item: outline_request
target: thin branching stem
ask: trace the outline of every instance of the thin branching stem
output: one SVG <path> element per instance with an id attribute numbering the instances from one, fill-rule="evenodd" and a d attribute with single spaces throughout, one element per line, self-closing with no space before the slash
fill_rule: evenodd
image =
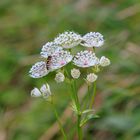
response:
<path id="1" fill-rule="evenodd" d="M 77 105 L 78 109 L 77 107 L 78 111 L 80 111 L 80 101 L 79 100 L 77 91 L 76 80 L 74 80 L 73 86 L 74 84 L 73 88 L 74 87 L 75 96 L 77 104 Z"/>
<path id="2" fill-rule="evenodd" d="M 54 101 L 51 102 L 53 109 L 54 113 L 57 120 L 59 126 L 62 134 L 64 138 L 64 140 L 67 140 L 67 137 L 65 133 L 62 125 L 58 115 L 57 111 L 53 102 Z"/>
<path id="3" fill-rule="evenodd" d="M 90 98 L 91 98 L 90 89 L 90 85 L 88 83 L 88 102 L 89 102 Z M 87 109 L 89 107 L 89 103 L 88 104 L 87 102 Z"/>
<path id="4" fill-rule="evenodd" d="M 78 136 L 79 140 L 82 140 L 82 129 L 80 125 L 81 119 L 81 113 L 80 102 L 78 97 L 77 90 L 76 81 L 72 81 L 73 93 L 75 94 L 73 94 L 75 101 L 75 102 L 77 109 L 77 114 L 76 112 L 77 116 L 77 126 Z"/>
<path id="5" fill-rule="evenodd" d="M 93 85 L 93 94 L 91 99 L 89 108 L 92 109 L 93 104 L 95 99 L 96 93 L 96 80 Z"/>
<path id="6" fill-rule="evenodd" d="M 82 106 L 82 110 L 85 110 L 87 107 L 88 102 L 89 103 L 90 96 L 89 85 L 88 87 L 87 94 L 85 94 L 84 98 L 83 98 L 81 106 Z M 88 106 L 89 108 L 89 105 Z"/>

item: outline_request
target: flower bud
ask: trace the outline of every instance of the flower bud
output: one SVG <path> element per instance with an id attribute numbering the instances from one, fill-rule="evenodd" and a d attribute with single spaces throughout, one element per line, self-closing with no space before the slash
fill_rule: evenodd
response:
<path id="1" fill-rule="evenodd" d="M 92 83 L 97 80 L 98 76 L 96 74 L 92 73 L 90 73 L 89 75 L 88 73 L 86 80 L 91 83 Z"/>
<path id="2" fill-rule="evenodd" d="M 40 97 L 41 95 L 41 93 L 38 88 L 34 88 L 31 92 L 31 96 L 34 97 Z"/>
<path id="3" fill-rule="evenodd" d="M 80 76 L 80 70 L 78 69 L 73 68 L 71 71 L 71 75 L 74 79 L 78 79 Z"/>
<path id="4" fill-rule="evenodd" d="M 55 77 L 55 81 L 58 83 L 60 83 L 64 81 L 65 77 L 63 73 L 59 72 L 58 72 Z"/>
<path id="5" fill-rule="evenodd" d="M 49 98 L 47 97 L 51 96 L 50 86 L 47 84 L 46 84 L 42 85 L 42 87 L 40 89 L 41 93 L 42 91 L 42 96 L 45 98 Z"/>
<path id="6" fill-rule="evenodd" d="M 110 65 L 110 60 L 104 56 L 101 57 L 99 62 L 102 67 L 104 67 Z"/>

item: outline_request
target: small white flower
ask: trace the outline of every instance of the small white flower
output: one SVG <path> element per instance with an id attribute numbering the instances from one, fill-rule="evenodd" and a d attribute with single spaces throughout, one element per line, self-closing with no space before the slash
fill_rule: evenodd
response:
<path id="1" fill-rule="evenodd" d="M 45 44 L 42 48 L 41 53 L 40 53 L 42 57 L 47 58 L 49 57 L 47 56 L 52 56 L 57 54 L 58 52 L 62 50 L 62 47 L 59 46 L 53 42 L 49 42 Z"/>
<path id="2" fill-rule="evenodd" d="M 51 96 L 50 86 L 47 84 L 46 84 L 42 85 L 42 87 L 40 89 L 41 93 L 42 91 L 42 96 L 45 98 L 49 98 L 47 97 Z"/>
<path id="3" fill-rule="evenodd" d="M 38 88 L 34 88 L 31 92 L 31 96 L 34 97 L 40 97 L 41 95 L 41 93 Z"/>
<path id="4" fill-rule="evenodd" d="M 78 79 L 80 76 L 80 70 L 78 69 L 73 68 L 71 71 L 71 75 L 74 79 Z"/>
<path id="5" fill-rule="evenodd" d="M 42 86 L 40 89 L 40 91 L 38 88 L 34 88 L 31 92 L 31 96 L 34 97 L 42 97 L 46 99 L 48 99 L 51 95 L 50 86 L 48 84 L 45 84 L 43 85 Z"/>
<path id="6" fill-rule="evenodd" d="M 75 63 L 73 64 L 79 67 L 87 67 L 94 66 L 98 64 L 99 64 L 99 59 L 94 55 L 96 54 L 91 51 L 90 51 L 84 50 L 86 51 L 82 51 L 76 54 L 76 57 L 75 55 L 73 62 Z"/>
<path id="7" fill-rule="evenodd" d="M 90 73 L 89 75 L 88 73 L 86 80 L 91 83 L 92 83 L 97 80 L 98 76 L 96 74 L 92 73 Z"/>
<path id="8" fill-rule="evenodd" d="M 101 57 L 99 62 L 102 67 L 104 67 L 110 65 L 110 60 L 104 56 Z"/>
<path id="9" fill-rule="evenodd" d="M 65 77 L 63 73 L 59 72 L 58 72 L 55 77 L 55 81 L 58 83 L 60 83 L 64 81 Z"/>
<path id="10" fill-rule="evenodd" d="M 70 52 L 62 50 L 63 51 L 61 51 L 56 55 L 52 57 L 50 65 L 50 70 L 52 70 L 52 71 L 60 68 L 64 66 L 70 62 L 71 62 L 73 57 L 70 53 Z"/>
<path id="11" fill-rule="evenodd" d="M 77 46 L 81 41 L 81 36 L 80 35 L 73 32 L 65 32 L 61 34 L 59 34 L 59 36 L 55 38 L 54 42 L 59 45 L 63 47 L 64 48 L 71 48 Z"/>
<path id="12" fill-rule="evenodd" d="M 88 34 L 84 35 L 82 39 L 83 43 L 80 44 L 86 47 L 99 47 L 103 45 L 104 43 L 103 35 L 98 32 L 89 32 L 91 33 L 86 33 Z"/>
<path id="13" fill-rule="evenodd" d="M 40 78 L 48 74 L 49 72 L 46 67 L 46 62 L 42 61 L 35 63 L 32 67 L 29 72 L 30 76 L 34 78 Z"/>

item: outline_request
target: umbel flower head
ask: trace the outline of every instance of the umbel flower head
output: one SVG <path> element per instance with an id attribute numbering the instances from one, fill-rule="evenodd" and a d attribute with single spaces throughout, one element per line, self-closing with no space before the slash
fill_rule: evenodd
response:
<path id="1" fill-rule="evenodd" d="M 96 74 L 92 73 L 88 74 L 86 80 L 88 81 L 86 82 L 92 83 L 97 80 L 98 76 Z"/>
<path id="2" fill-rule="evenodd" d="M 102 67 L 104 67 L 110 65 L 110 60 L 104 56 L 101 57 L 99 62 Z"/>
<path id="3" fill-rule="evenodd" d="M 50 90 L 50 86 L 47 84 L 43 84 L 40 89 L 40 91 L 38 88 L 34 88 L 31 92 L 31 96 L 34 97 L 44 97 L 42 98 L 48 99 L 52 94 Z"/>
<path id="4" fill-rule="evenodd" d="M 49 72 L 46 67 L 46 62 L 42 61 L 35 63 L 32 67 L 29 72 L 29 75 L 33 78 L 40 78 L 48 74 Z"/>
<path id="5" fill-rule="evenodd" d="M 59 72 L 58 72 L 55 77 L 55 81 L 58 83 L 60 83 L 64 81 L 65 79 L 65 77 L 63 73 Z"/>
<path id="6" fill-rule="evenodd" d="M 74 79 L 78 79 L 80 76 L 80 70 L 78 69 L 73 68 L 71 71 L 71 75 Z"/>
<path id="7" fill-rule="evenodd" d="M 47 56 L 52 56 L 57 54 L 58 53 L 62 50 L 62 47 L 59 46 L 53 42 L 49 42 L 45 44 L 42 48 L 41 53 L 40 53 L 42 57 L 47 58 L 49 57 Z"/>
<path id="8" fill-rule="evenodd" d="M 90 51 L 87 50 L 78 52 L 74 57 L 74 60 L 73 57 L 73 55 L 68 51 L 63 50 L 63 48 L 71 48 L 76 46 L 80 44 L 86 47 L 99 47 L 103 45 L 104 41 L 103 37 L 100 33 L 96 32 L 91 32 L 86 34 L 82 37 L 78 34 L 74 32 L 65 32 L 56 37 L 53 42 L 49 42 L 47 43 L 43 46 L 40 54 L 41 54 L 43 61 L 38 62 L 33 65 L 29 72 L 30 76 L 34 78 L 40 78 L 47 75 L 50 72 L 61 68 L 66 65 L 73 60 L 73 63 L 75 65 L 79 67 L 86 68 L 90 67 L 95 66 L 97 72 L 98 66 L 100 66 L 104 67 L 109 65 L 110 64 L 110 60 L 107 58 L 103 56 L 102 56 L 100 60 L 97 58 L 94 52 Z M 71 70 L 71 76 L 76 79 L 79 78 L 80 74 L 80 72 L 78 69 L 75 69 Z"/>
<path id="9" fill-rule="evenodd" d="M 103 35 L 98 32 L 89 32 L 91 33 L 86 33 L 88 34 L 84 35 L 82 39 L 83 43 L 81 43 L 82 46 L 89 47 L 101 47 L 104 43 Z"/>
<path id="10" fill-rule="evenodd" d="M 62 51 L 59 52 L 59 53 L 52 57 L 50 65 L 50 68 L 52 71 L 60 68 L 64 66 L 70 62 L 71 62 L 73 57 L 70 53 L 70 52 L 62 50 Z"/>
<path id="11" fill-rule="evenodd" d="M 80 35 L 75 33 L 76 32 L 65 32 L 61 34 L 59 34 L 59 36 L 54 39 L 54 42 L 59 45 L 63 47 L 64 48 L 68 48 L 66 49 L 71 48 L 77 46 L 81 41 L 81 36 Z"/>
<path id="12" fill-rule="evenodd" d="M 51 59 L 49 63 L 49 66 L 48 66 L 47 61 L 48 60 L 44 61 L 41 61 L 34 64 L 30 70 L 29 73 L 32 78 L 40 78 L 47 75 L 50 72 L 60 68 L 64 66 L 69 63 L 72 59 L 73 57 L 70 53 L 70 52 L 62 50 L 60 51 L 54 55 L 50 57 L 52 58 Z M 47 66 L 49 67 L 48 69 Z"/>
<path id="13" fill-rule="evenodd" d="M 84 50 L 86 51 L 82 51 L 76 54 L 76 57 L 75 55 L 73 62 L 75 63 L 73 64 L 79 67 L 88 67 L 97 65 L 99 63 L 99 59 L 94 55 L 96 54 L 91 51 Z"/>

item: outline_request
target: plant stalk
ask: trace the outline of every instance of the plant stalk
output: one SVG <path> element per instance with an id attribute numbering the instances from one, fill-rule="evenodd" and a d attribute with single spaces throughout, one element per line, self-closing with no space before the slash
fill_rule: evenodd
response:
<path id="1" fill-rule="evenodd" d="M 53 102 L 52 101 L 53 110 L 57 120 L 59 126 L 62 134 L 64 138 L 64 140 L 67 140 L 67 138 L 61 123 L 57 112 Z"/>
<path id="2" fill-rule="evenodd" d="M 80 126 L 81 119 L 81 115 L 79 113 L 78 115 L 77 118 L 78 116 L 77 120 L 77 124 L 78 134 L 79 140 L 82 140 L 82 128 Z"/>
<path id="3" fill-rule="evenodd" d="M 80 103 L 77 92 L 76 83 L 76 81 L 73 81 L 72 85 L 73 89 L 72 87 L 74 95 L 73 93 L 72 96 L 73 94 L 75 101 L 74 99 L 77 109 L 78 113 L 77 111 L 77 124 L 78 138 L 80 140 L 82 140 L 82 129 L 80 125 L 81 120 L 81 116 Z"/>
<path id="4" fill-rule="evenodd" d="M 91 110 L 95 99 L 96 93 L 96 80 L 93 85 L 93 93 L 90 103 L 89 107 Z"/>

